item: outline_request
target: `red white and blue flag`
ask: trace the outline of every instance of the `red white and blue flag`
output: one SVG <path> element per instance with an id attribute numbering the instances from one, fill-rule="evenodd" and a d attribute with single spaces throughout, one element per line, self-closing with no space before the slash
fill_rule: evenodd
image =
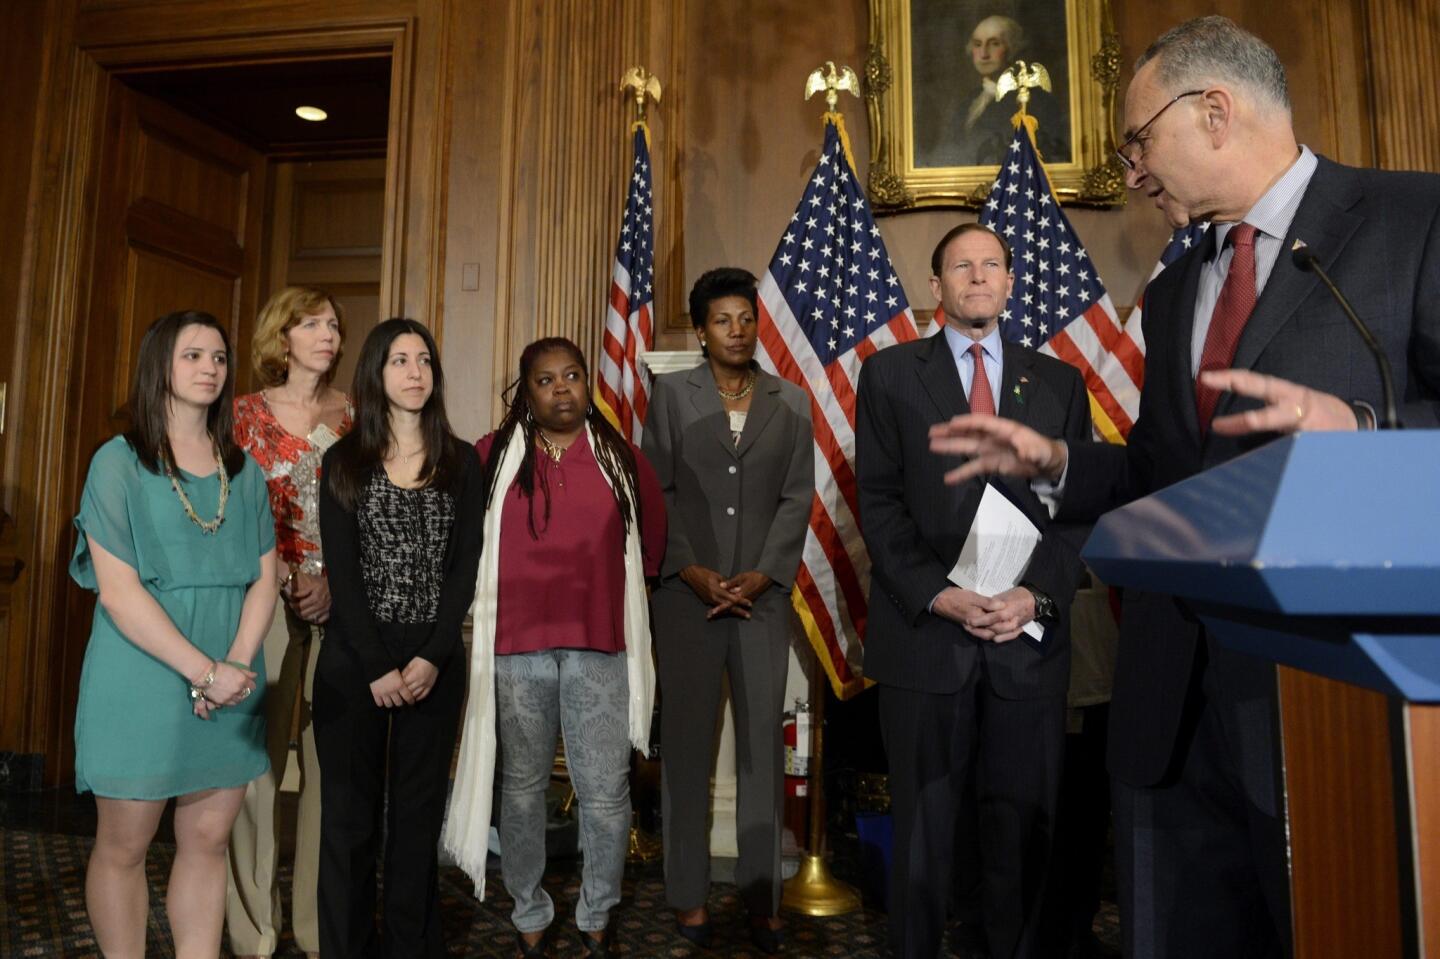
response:
<path id="1" fill-rule="evenodd" d="M 632 443 L 640 445 L 650 389 L 649 377 L 639 358 L 654 345 L 652 314 L 654 271 L 653 215 L 648 128 L 642 121 L 634 125 L 634 159 L 615 257 L 594 400 L 609 421 Z"/>
<path id="2" fill-rule="evenodd" d="M 815 494 L 801 563 L 791 600 L 837 696 L 843 699 L 862 690 L 861 647 L 866 618 L 871 566 L 859 530 L 854 458 L 855 391 L 861 363 L 881 348 L 918 337 L 914 319 L 858 179 L 839 114 L 826 114 L 822 154 L 759 286 L 760 310 L 757 358 L 763 367 L 805 388 L 811 400 L 815 440 Z"/>
<path id="3" fill-rule="evenodd" d="M 1143 345 L 1125 335 L 1108 293 L 1054 194 L 1025 124 L 1018 125 L 1006 159 L 978 220 L 1005 237 L 1013 252 L 1014 285 L 1000 325 L 1003 338 L 1057 357 L 1077 368 L 1085 378 L 1096 435 L 1109 442 L 1123 442 L 1138 414 L 1140 388 L 1144 372 Z"/>
<path id="4" fill-rule="evenodd" d="M 1143 357 L 1145 350 L 1142 323 L 1144 293 L 1150 282 L 1168 266 L 1190 251 L 1204 234 L 1209 223 L 1201 223 L 1176 229 L 1148 278 L 1143 284 L 1135 306 L 1125 323 L 1124 336 L 1134 343 L 1134 347 Z"/>

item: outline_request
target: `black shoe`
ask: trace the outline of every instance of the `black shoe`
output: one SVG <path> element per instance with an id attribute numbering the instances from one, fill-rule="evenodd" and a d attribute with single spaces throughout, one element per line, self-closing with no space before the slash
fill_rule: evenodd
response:
<path id="1" fill-rule="evenodd" d="M 608 926 L 597 935 L 581 930 L 577 930 L 585 959 L 608 959 L 614 955 L 613 948 L 613 936 Z"/>
<path id="2" fill-rule="evenodd" d="M 547 956 L 548 938 L 548 928 L 536 943 L 532 945 L 526 943 L 523 935 L 517 930 L 515 934 L 518 959 L 543 959 Z"/>
<path id="3" fill-rule="evenodd" d="M 780 953 L 784 940 L 784 928 L 771 928 L 766 918 L 751 918 L 749 925 L 749 931 L 752 944 L 762 952 L 768 955 L 774 955 Z"/>
<path id="4" fill-rule="evenodd" d="M 702 949 L 709 948 L 711 940 L 711 924 L 708 918 L 702 923 L 691 925 L 684 924 L 676 917 L 676 928 L 680 935 L 692 944 Z"/>

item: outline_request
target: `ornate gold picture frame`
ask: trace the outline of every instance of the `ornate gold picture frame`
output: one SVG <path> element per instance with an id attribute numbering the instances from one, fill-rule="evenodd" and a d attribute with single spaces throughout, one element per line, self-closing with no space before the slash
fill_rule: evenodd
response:
<path id="1" fill-rule="evenodd" d="M 978 208 L 986 199 L 1013 128 L 1010 121 L 1017 109 L 1015 92 L 993 101 L 994 78 L 1018 60 L 1043 64 L 1051 80 L 1051 92 L 1034 89 L 1028 111 L 1039 120 L 1037 141 L 1054 189 L 1064 204 L 1112 208 L 1126 202 L 1123 169 L 1114 154 L 1114 109 L 1120 66 L 1119 42 L 1111 21 L 1108 0 L 869 0 L 870 40 L 863 79 L 872 141 L 867 189 L 877 214 L 929 207 Z"/>

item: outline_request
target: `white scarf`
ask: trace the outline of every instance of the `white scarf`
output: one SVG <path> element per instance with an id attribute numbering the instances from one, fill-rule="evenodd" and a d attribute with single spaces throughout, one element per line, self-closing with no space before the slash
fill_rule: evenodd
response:
<path id="1" fill-rule="evenodd" d="M 504 499 L 516 477 L 525 454 L 525 431 L 517 426 L 501 456 L 484 518 L 484 547 L 478 570 L 475 598 L 471 610 L 473 625 L 468 704 L 463 722 L 460 756 L 442 839 L 443 846 L 474 882 L 476 898 L 483 900 L 490 830 L 496 753 L 495 658 L 501 531 Z M 639 511 L 631 490 L 620 490 L 629 502 L 632 519 L 625 543 L 624 638 L 629 688 L 628 731 L 633 748 L 647 753 L 655 684 L 648 610 L 639 529 Z M 587 423 L 586 435 L 593 451 L 594 438 Z M 610 477 L 602 468 L 601 474 L 614 491 Z"/>

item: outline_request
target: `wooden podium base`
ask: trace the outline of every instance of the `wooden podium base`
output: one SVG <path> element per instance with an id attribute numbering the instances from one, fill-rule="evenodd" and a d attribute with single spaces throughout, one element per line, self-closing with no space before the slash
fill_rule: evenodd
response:
<path id="1" fill-rule="evenodd" d="M 1364 957 L 1368 959 L 1440 956 L 1440 707 L 1407 705 L 1379 693 L 1282 666 L 1278 670 L 1289 831 L 1293 925 L 1296 957 Z"/>

